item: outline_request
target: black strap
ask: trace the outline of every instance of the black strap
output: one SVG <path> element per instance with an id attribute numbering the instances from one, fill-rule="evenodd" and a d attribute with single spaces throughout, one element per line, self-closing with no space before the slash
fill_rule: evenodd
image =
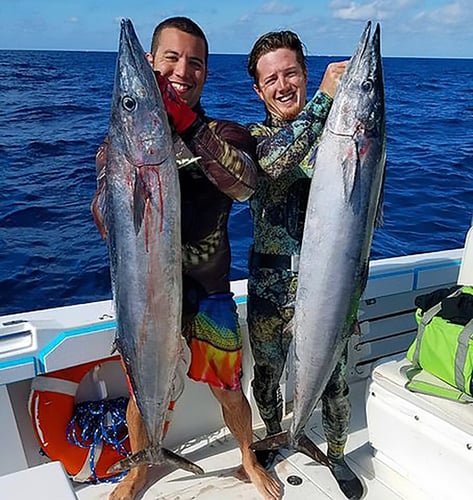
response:
<path id="1" fill-rule="evenodd" d="M 298 265 L 298 261 L 297 256 L 282 255 L 270 254 L 266 254 L 252 251 L 250 254 L 250 268 L 259 268 L 280 269 L 284 269 L 290 271 L 297 272 Z"/>

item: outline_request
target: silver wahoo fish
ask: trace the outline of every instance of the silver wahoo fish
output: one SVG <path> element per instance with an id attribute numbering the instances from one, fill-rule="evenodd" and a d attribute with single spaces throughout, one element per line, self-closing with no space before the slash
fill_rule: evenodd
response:
<path id="1" fill-rule="evenodd" d="M 370 252 L 375 222 L 381 211 L 386 153 L 384 93 L 380 44 L 380 28 L 378 24 L 371 39 L 371 23 L 368 23 L 341 80 L 324 128 L 317 154 L 307 208 L 300 259 L 298 283 L 293 323 L 295 367 L 293 418 L 289 432 L 268 438 L 252 445 L 252 449 L 273 449 L 287 444 L 321 462 L 327 464 L 326 458 L 304 433 L 305 426 L 312 414 L 341 355 L 356 322 L 359 302 L 367 281 Z"/>
<path id="2" fill-rule="evenodd" d="M 370 40 L 371 23 L 368 23 L 342 78 L 326 122 L 317 154 L 316 163 L 310 190 L 302 244 L 294 320 L 295 364 L 295 387 L 293 417 L 290 433 L 294 446 L 303 435 L 305 425 L 313 412 L 353 330 L 357 317 L 359 302 L 367 282 L 371 246 L 376 218 L 381 215 L 382 195 L 385 174 L 386 146 L 384 92 L 380 43 L 380 28 L 378 24 Z"/>
<path id="3" fill-rule="evenodd" d="M 104 187 L 100 193 L 98 203 L 103 232 L 106 236 L 109 253 L 113 294 L 117 319 L 116 345 L 123 359 L 136 402 L 150 441 L 150 447 L 113 465 L 110 472 L 126 469 L 142 463 L 171 462 L 180 467 L 195 473 L 203 473 L 200 467 L 162 447 L 163 431 L 167 410 L 171 399 L 176 368 L 181 352 L 182 265 L 180 227 L 180 192 L 178 174 L 168 120 L 152 68 L 148 62 L 130 20 L 121 20 L 121 30 L 112 101 L 105 166 L 102 180 Z"/>

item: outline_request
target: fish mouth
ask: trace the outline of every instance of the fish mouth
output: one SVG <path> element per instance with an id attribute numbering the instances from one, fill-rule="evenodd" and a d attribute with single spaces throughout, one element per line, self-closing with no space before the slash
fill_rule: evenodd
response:
<path id="1" fill-rule="evenodd" d="M 345 98 L 338 100 L 336 94 L 337 105 L 339 109 L 338 119 L 327 119 L 327 131 L 336 136 L 355 139 L 361 135 L 369 134 L 376 126 L 369 108 L 369 103 L 373 100 L 373 96 L 381 92 L 383 87 L 382 64 L 380 49 L 380 25 L 376 22 L 376 27 L 372 31 L 372 22 L 368 21 L 362 33 L 357 46 L 340 81 L 337 94 L 347 91 L 349 96 L 360 96 L 360 102 L 365 104 L 357 110 L 350 104 L 357 101 Z"/>
<path id="2" fill-rule="evenodd" d="M 368 21 L 363 31 L 356 49 L 349 63 L 340 83 L 353 78 L 353 74 L 360 70 L 363 66 L 367 65 L 370 69 L 369 73 L 374 72 L 374 69 L 380 61 L 380 25 L 378 22 L 372 34 L 371 31 L 372 22 Z"/>
<path id="3" fill-rule="evenodd" d="M 364 57 L 370 40 L 371 30 L 371 21 L 368 21 L 362 34 L 360 40 L 358 47 L 352 59 L 358 63 Z"/>
<path id="4" fill-rule="evenodd" d="M 136 67 L 142 67 L 146 65 L 150 66 L 144 54 L 144 52 L 138 40 L 131 20 L 126 18 L 122 18 L 120 23 L 121 27 L 120 36 L 118 60 L 130 58 L 135 60 Z"/>
<path id="5" fill-rule="evenodd" d="M 136 34 L 132 22 L 124 17 L 120 22 L 121 26 L 114 90 L 114 101 L 112 105 L 112 113 L 116 115 L 117 129 L 121 135 L 117 138 L 123 146 L 123 152 L 129 164 L 136 168 L 142 168 L 159 167 L 169 160 L 173 154 L 172 140 L 167 125 L 168 120 L 160 98 L 154 73 Z M 124 131 L 134 123 L 139 123 L 138 132 L 132 137 Z M 158 105 L 156 106 L 153 97 L 157 99 Z"/>

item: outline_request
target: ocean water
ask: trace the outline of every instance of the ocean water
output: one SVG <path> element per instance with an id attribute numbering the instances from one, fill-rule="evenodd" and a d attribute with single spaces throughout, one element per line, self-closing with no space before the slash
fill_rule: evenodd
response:
<path id="1" fill-rule="evenodd" d="M 111 298 L 110 281 L 106 248 L 93 223 L 89 208 L 95 188 L 94 154 L 107 131 L 115 62 L 115 53 L 33 51 L 0 51 L 0 315 Z M 389 58 L 384 60 L 387 116 L 387 142 L 388 158 L 385 188 L 384 226 L 376 231 L 372 251 L 372 259 L 462 247 L 473 213 L 473 60 L 457 60 Z M 209 115 L 245 123 L 263 119 L 263 107 L 254 93 L 245 69 L 246 57 L 242 55 L 211 55 L 209 62 L 210 75 L 204 90 L 202 102 Z M 245 278 L 247 249 L 251 239 L 251 224 L 247 203 L 236 203 L 233 208 L 230 224 L 233 259 L 231 278 Z M 315 91 L 328 62 L 341 58 L 309 57 L 309 96 Z"/>

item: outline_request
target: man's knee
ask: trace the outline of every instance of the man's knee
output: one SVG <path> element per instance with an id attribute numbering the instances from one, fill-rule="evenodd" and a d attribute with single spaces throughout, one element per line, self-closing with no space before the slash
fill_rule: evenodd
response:
<path id="1" fill-rule="evenodd" d="M 235 390 L 228 390 L 217 388 L 211 385 L 208 385 L 211 391 L 222 406 L 229 409 L 235 408 L 239 408 L 246 400 L 246 399 L 241 389 Z"/>
<path id="2" fill-rule="evenodd" d="M 284 368 L 284 363 L 277 359 L 274 359 L 272 363 L 266 361 L 254 366 L 254 378 L 252 382 L 252 385 L 255 390 L 263 392 L 273 392 L 279 385 Z"/>

